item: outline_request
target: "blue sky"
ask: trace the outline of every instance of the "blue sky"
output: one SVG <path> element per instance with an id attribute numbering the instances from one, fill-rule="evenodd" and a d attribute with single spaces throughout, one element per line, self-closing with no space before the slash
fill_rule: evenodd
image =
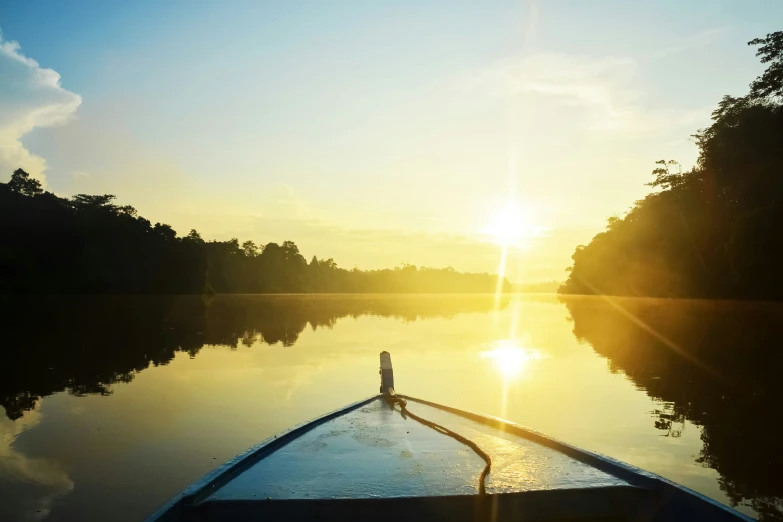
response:
<path id="1" fill-rule="evenodd" d="M 692 165 L 696 151 L 688 136 L 709 122 L 709 113 L 723 94 L 742 94 L 762 68 L 745 42 L 774 30 L 783 17 L 783 2 L 710 0 L 639 2 L 616 1 L 416 2 L 31 2 L 8 0 L 0 5 L 0 29 L 4 43 L 19 42 L 14 54 L 37 61 L 36 66 L 16 60 L 8 71 L 21 80 L 0 85 L 0 108 L 14 107 L 14 124 L 0 134 L 0 180 L 21 162 L 56 193 L 111 192 L 152 220 L 171 223 L 180 233 L 195 227 L 208 237 L 297 242 L 305 254 L 332 257 L 342 265 L 372 268 L 405 262 L 492 272 L 497 266 L 498 244 L 485 233 L 498 216 L 517 216 L 519 241 L 511 269 L 519 280 L 560 279 L 574 247 L 598 232 L 609 215 L 621 213 L 644 194 L 654 160 L 666 157 Z M 56 70 L 60 83 L 36 84 L 40 69 Z"/>

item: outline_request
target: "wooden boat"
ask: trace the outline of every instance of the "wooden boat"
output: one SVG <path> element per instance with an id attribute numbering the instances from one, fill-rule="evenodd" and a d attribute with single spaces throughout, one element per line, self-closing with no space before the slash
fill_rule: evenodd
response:
<path id="1" fill-rule="evenodd" d="M 381 393 L 277 435 L 246 451 L 186 489 L 148 519 L 154 521 L 332 520 L 337 521 L 540 521 L 746 521 L 750 518 L 704 496 L 646 471 L 563 443 L 504 420 L 467 412 L 394 393 L 393 372 L 388 352 L 381 353 Z"/>

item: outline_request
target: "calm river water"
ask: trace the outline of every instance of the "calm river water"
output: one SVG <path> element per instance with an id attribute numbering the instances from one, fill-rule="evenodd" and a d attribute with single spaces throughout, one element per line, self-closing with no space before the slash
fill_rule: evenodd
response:
<path id="1" fill-rule="evenodd" d="M 2 360 L 0 364 L 0 520 L 139 520 L 207 471 L 271 434 L 378 392 L 378 352 L 391 351 L 399 392 L 472 411 L 503 417 L 571 443 L 645 468 L 767 521 L 779 519 L 783 510 L 783 465 L 778 432 L 782 396 L 780 334 L 783 308 L 776 305 L 660 300 L 579 298 L 528 295 L 495 299 L 491 296 L 220 296 L 207 303 L 198 298 L 44 298 L 3 300 Z"/>

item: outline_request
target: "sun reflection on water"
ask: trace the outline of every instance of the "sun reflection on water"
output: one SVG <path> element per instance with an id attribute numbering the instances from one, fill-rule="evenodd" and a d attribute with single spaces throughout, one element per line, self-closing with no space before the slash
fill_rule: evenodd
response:
<path id="1" fill-rule="evenodd" d="M 543 354 L 538 350 L 525 348 L 519 340 L 515 339 L 500 339 L 492 343 L 492 349 L 486 351 L 480 352 L 480 357 L 493 360 L 497 369 L 501 374 L 505 381 L 515 380 L 525 373 L 527 369 L 530 365 L 531 361 L 543 359 Z"/>
<path id="2" fill-rule="evenodd" d="M 503 418 L 507 417 L 509 394 L 512 382 L 517 381 L 528 372 L 532 362 L 546 357 L 540 350 L 525 347 L 523 340 L 511 338 L 512 339 L 500 339 L 493 342 L 490 349 L 478 353 L 482 358 L 491 359 L 502 377 L 502 387 L 500 399 L 500 413 Z"/>

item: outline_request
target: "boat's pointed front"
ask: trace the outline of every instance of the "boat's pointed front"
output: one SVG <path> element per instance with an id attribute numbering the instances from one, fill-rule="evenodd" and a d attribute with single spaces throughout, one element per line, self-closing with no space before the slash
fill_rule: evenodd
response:
<path id="1" fill-rule="evenodd" d="M 399 408 L 381 398 L 320 424 L 274 451 L 210 494 L 207 500 L 304 499 L 330 499 L 478 495 L 478 479 L 484 467 L 484 461 L 468 447 L 456 440 L 403 415 Z M 416 404 L 416 413 L 476 441 L 492 458 L 493 466 L 487 481 L 487 493 L 496 493 L 627 485 L 625 481 L 551 449 L 520 437 L 424 404 Z"/>
<path id="2" fill-rule="evenodd" d="M 698 520 L 734 521 L 751 519 L 715 502 L 654 475 L 562 443 L 500 419 L 478 415 L 424 401 L 394 395 L 389 354 L 382 377 L 387 386 L 386 393 L 348 406 L 268 440 L 228 463 L 181 494 L 154 516 L 153 520 L 361 520 L 383 521 L 416 520 L 482 521 L 643 520 L 652 522 Z"/>

